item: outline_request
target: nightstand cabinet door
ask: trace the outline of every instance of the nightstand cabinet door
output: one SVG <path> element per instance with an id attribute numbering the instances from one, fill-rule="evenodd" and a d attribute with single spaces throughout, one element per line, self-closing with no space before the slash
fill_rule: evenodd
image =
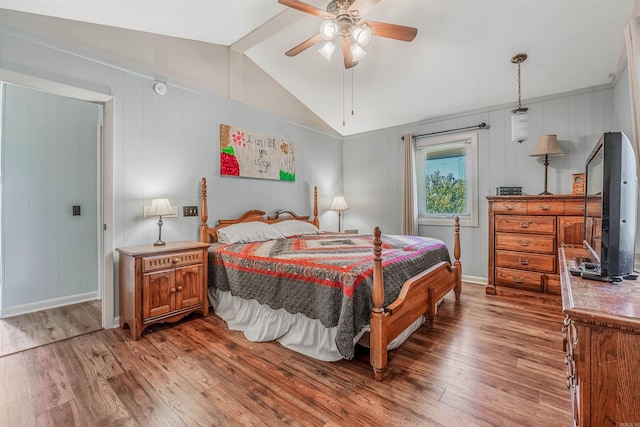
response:
<path id="1" fill-rule="evenodd" d="M 144 276 L 142 297 L 143 301 L 143 323 L 147 320 L 155 317 L 164 315 L 174 310 L 175 304 L 175 295 L 176 291 L 175 278 L 175 274 L 174 270 L 164 270 L 145 274 Z"/>
<path id="2" fill-rule="evenodd" d="M 204 297 L 201 290 L 205 288 L 203 282 L 204 278 L 202 270 L 202 265 L 194 265 L 192 266 L 179 268 L 175 270 L 176 280 L 175 308 L 179 309 L 200 304 L 204 302 Z"/>

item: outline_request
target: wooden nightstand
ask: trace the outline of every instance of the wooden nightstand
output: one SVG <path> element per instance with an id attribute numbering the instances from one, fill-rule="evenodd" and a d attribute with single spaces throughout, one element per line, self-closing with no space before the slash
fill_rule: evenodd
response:
<path id="1" fill-rule="evenodd" d="M 207 286 L 208 250 L 210 244 L 197 242 L 177 242 L 159 246 L 147 245 L 115 249 L 120 253 L 119 266 L 119 287 L 120 327 L 124 328 L 126 324 L 130 328 L 133 339 L 137 340 L 149 325 L 162 322 L 174 322 L 195 311 L 200 311 L 205 318 L 208 314 Z"/>

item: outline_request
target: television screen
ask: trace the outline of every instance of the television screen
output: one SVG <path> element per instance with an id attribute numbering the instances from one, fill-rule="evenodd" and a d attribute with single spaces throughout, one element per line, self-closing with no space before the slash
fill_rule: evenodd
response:
<path id="1" fill-rule="evenodd" d="M 586 162 L 584 241 L 595 257 L 596 268 L 587 273 L 588 278 L 617 279 L 633 274 L 635 247 L 636 217 L 638 195 L 635 154 L 630 142 L 622 132 L 607 132 L 601 137 Z"/>

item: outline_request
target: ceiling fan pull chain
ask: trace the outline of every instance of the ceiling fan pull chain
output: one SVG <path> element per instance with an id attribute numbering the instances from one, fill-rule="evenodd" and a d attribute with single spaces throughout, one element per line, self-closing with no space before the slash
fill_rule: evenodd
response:
<path id="1" fill-rule="evenodd" d="M 342 109 L 342 123 L 344 127 L 346 125 L 345 116 L 345 76 L 346 70 L 343 70 L 342 81 L 343 102 Z"/>
<path id="2" fill-rule="evenodd" d="M 351 114 L 353 117 L 354 113 L 354 71 L 352 67 L 351 72 Z"/>

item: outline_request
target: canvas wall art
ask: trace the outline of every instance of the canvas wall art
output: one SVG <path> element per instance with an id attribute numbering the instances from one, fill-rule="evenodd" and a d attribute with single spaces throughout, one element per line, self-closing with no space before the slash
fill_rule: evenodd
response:
<path id="1" fill-rule="evenodd" d="M 295 162 L 294 143 L 284 139 L 260 134 L 221 123 L 220 132 L 221 175 L 288 181 L 295 181 Z"/>

